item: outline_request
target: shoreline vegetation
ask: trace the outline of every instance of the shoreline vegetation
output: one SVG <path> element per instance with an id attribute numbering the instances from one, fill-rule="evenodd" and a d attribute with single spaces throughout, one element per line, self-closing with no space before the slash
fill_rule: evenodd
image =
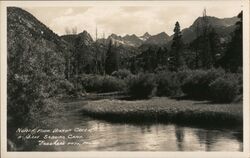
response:
<path id="1" fill-rule="evenodd" d="M 206 101 L 182 100 L 177 101 L 177 100 L 164 97 L 154 97 L 147 100 L 138 100 L 134 101 L 110 99 L 104 99 L 93 101 L 89 101 L 85 106 L 84 104 L 82 110 L 83 114 L 94 118 L 112 122 L 117 123 L 149 123 L 153 122 L 162 123 L 175 123 L 195 125 L 200 125 L 213 126 L 217 125 L 230 126 L 236 125 L 241 126 L 243 121 L 243 114 L 242 103 L 217 104 Z"/>

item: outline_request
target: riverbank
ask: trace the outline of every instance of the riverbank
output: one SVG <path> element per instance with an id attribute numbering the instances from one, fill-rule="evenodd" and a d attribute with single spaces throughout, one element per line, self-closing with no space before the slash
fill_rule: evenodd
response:
<path id="1" fill-rule="evenodd" d="M 94 101 L 90 101 L 85 105 L 84 105 L 82 110 L 84 114 L 94 118 L 101 119 L 113 122 L 133 123 L 158 122 L 172 123 L 193 124 L 202 124 L 206 123 L 205 126 L 222 125 L 240 125 L 241 127 L 243 120 L 243 108 L 242 103 L 219 104 L 211 103 L 204 101 L 182 100 L 178 100 L 171 99 L 164 97 L 157 97 L 147 100 L 128 101 L 126 100 L 114 100 L 106 99 Z"/>

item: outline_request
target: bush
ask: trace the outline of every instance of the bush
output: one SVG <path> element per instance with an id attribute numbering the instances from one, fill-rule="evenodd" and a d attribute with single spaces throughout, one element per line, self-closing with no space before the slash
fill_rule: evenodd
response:
<path id="1" fill-rule="evenodd" d="M 166 73 L 159 74 L 157 77 L 157 95 L 160 96 L 175 96 L 180 93 L 180 86 L 181 86 L 178 78 L 176 74 L 177 73 L 164 72 Z"/>
<path id="2" fill-rule="evenodd" d="M 176 72 L 176 74 L 175 75 L 181 85 L 184 83 L 184 82 L 192 72 L 192 70 L 188 69 L 187 69 L 180 71 Z"/>
<path id="3" fill-rule="evenodd" d="M 125 81 L 111 76 L 107 76 L 93 75 L 83 75 L 81 79 L 82 86 L 84 87 L 87 92 L 109 92 L 120 91 L 124 89 L 125 85 Z"/>
<path id="4" fill-rule="evenodd" d="M 209 84 L 221 76 L 223 77 L 225 74 L 224 70 L 220 69 L 211 69 L 207 71 L 203 70 L 195 70 L 191 71 L 188 77 L 184 80 L 182 85 L 181 87 L 182 91 L 188 95 L 189 96 L 195 98 L 204 99 L 208 99 L 210 94 L 209 89 Z"/>
<path id="5" fill-rule="evenodd" d="M 74 85 L 70 82 L 67 80 L 62 80 L 58 82 L 58 87 L 59 87 L 57 91 L 58 94 L 65 95 L 71 95 L 75 92 L 73 91 L 76 91 Z"/>
<path id="6" fill-rule="evenodd" d="M 140 99 L 147 98 L 151 97 L 154 89 L 155 89 L 156 86 L 154 76 L 153 74 L 142 74 L 135 76 L 131 78 L 130 79 L 128 83 L 128 91 L 129 93 L 132 97 Z"/>
<path id="7" fill-rule="evenodd" d="M 132 75 L 132 74 L 129 70 L 125 69 L 120 69 L 120 70 L 113 72 L 111 75 L 120 79 L 124 79 Z"/>
<path id="8" fill-rule="evenodd" d="M 209 85 L 211 94 L 211 98 L 213 101 L 220 102 L 232 102 L 236 96 L 238 92 L 238 87 L 237 80 L 231 79 L 227 79 L 220 77 L 219 77 Z"/>
<path id="9" fill-rule="evenodd" d="M 106 76 L 108 77 L 104 77 L 102 80 L 102 86 L 100 90 L 100 92 L 107 92 L 122 91 L 124 89 L 125 85 L 125 84 L 124 80 L 118 79 L 114 77 L 110 76 Z"/>
<path id="10" fill-rule="evenodd" d="M 85 74 L 87 75 L 82 75 L 81 79 L 81 83 L 83 87 L 84 87 L 87 92 L 96 92 L 100 91 L 100 90 L 102 86 L 102 78 L 103 78 L 102 76 L 94 75 L 89 75 Z"/>

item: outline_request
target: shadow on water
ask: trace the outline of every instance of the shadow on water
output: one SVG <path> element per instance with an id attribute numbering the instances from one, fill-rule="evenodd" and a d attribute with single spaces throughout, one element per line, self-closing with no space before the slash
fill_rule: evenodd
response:
<path id="1" fill-rule="evenodd" d="M 101 114 L 89 113 L 85 111 L 81 111 L 82 115 L 90 117 L 94 119 L 101 120 L 111 123 L 118 124 L 122 123 L 125 124 L 139 125 L 144 124 L 150 124 L 150 125 L 158 123 L 165 124 L 177 124 L 183 126 L 196 127 L 208 129 L 216 129 L 220 128 L 227 129 L 238 129 L 243 130 L 243 124 L 242 122 L 238 122 L 238 120 L 230 120 L 228 117 L 228 121 L 218 120 L 216 122 L 216 118 L 204 120 L 195 117 L 191 118 L 184 117 L 184 113 L 182 116 L 182 113 L 172 116 L 161 114 L 152 115 L 151 113 L 147 114 L 129 113 L 131 114 L 113 113 L 103 113 Z"/>

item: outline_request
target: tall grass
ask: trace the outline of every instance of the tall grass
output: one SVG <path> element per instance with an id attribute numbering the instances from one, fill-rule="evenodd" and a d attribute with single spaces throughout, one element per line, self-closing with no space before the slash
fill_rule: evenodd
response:
<path id="1" fill-rule="evenodd" d="M 146 122 L 144 121 L 153 122 L 185 123 L 196 124 L 204 123 L 219 124 L 224 124 L 222 125 L 231 124 L 242 124 L 242 104 L 210 104 L 206 102 L 190 101 L 185 100 L 181 101 L 170 99 L 163 97 L 155 98 L 148 100 L 131 101 L 111 100 L 107 100 L 91 101 L 83 107 L 83 111 L 85 114 L 93 117 L 116 122 Z"/>

